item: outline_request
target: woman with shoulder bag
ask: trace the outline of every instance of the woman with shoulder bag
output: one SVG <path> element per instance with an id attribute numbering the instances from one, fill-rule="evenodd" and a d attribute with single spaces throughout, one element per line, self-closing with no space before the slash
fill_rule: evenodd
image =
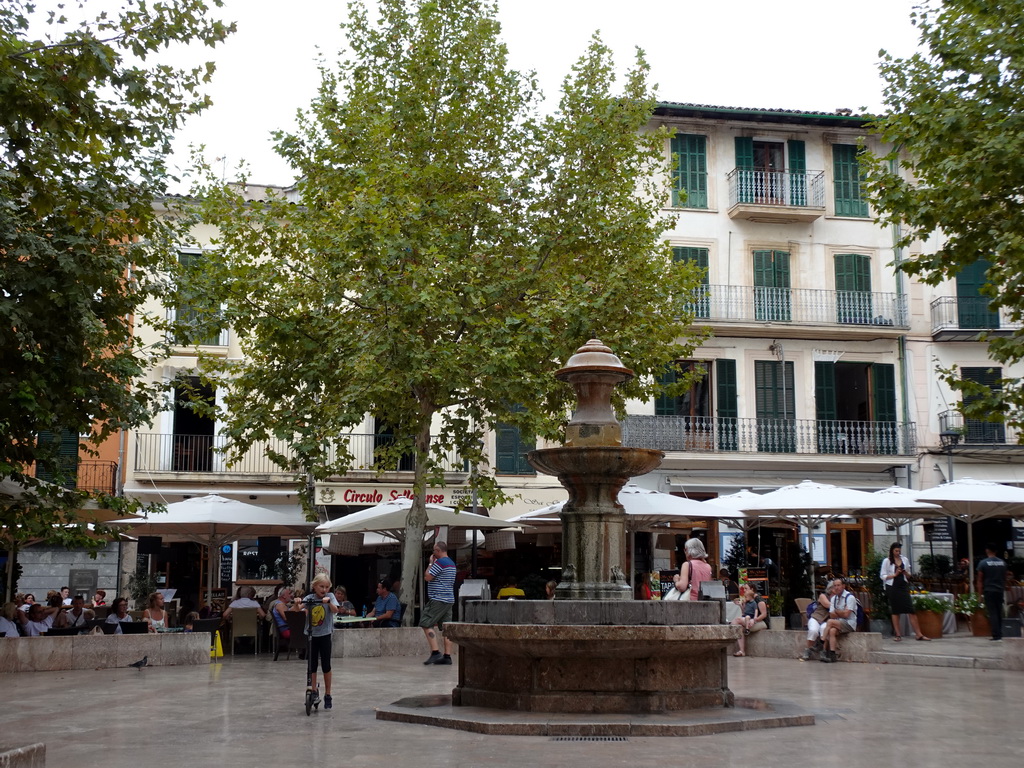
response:
<path id="1" fill-rule="evenodd" d="M 710 565 L 706 562 L 707 554 L 702 542 L 696 538 L 691 538 L 684 543 L 684 553 L 687 560 L 680 566 L 680 573 L 673 576 L 674 588 L 665 599 L 690 600 L 699 600 L 699 586 L 702 581 L 709 581 L 712 577 L 712 571 Z"/>
<path id="2" fill-rule="evenodd" d="M 909 614 L 910 623 L 918 641 L 931 640 L 921 632 L 917 617 L 913 607 L 908 576 L 909 563 L 901 554 L 901 542 L 895 542 L 890 546 L 889 557 L 882 561 L 880 572 L 880 578 L 885 588 L 889 604 L 894 635 L 893 639 L 897 642 L 902 641 L 900 615 Z"/>

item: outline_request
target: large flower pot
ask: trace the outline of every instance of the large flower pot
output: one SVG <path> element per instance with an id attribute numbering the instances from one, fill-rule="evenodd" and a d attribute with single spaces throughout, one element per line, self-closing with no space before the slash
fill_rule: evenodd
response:
<path id="1" fill-rule="evenodd" d="M 990 637 L 992 633 L 991 630 L 991 625 L 986 611 L 980 609 L 969 616 L 969 623 L 972 635 L 976 637 Z"/>
<path id="2" fill-rule="evenodd" d="M 942 614 L 932 611 L 917 611 L 916 614 L 921 631 L 924 636 L 931 638 L 942 638 L 942 622 L 943 618 Z"/>

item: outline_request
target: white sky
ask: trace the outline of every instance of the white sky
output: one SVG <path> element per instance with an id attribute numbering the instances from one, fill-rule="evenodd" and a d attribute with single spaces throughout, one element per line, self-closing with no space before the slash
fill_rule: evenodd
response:
<path id="1" fill-rule="evenodd" d="M 732 106 L 833 111 L 838 108 L 880 110 L 882 85 L 877 68 L 879 48 L 901 56 L 912 54 L 918 37 L 908 18 L 917 0 L 710 0 L 500 0 L 500 17 L 513 68 L 535 70 L 547 98 L 556 100 L 562 80 L 597 29 L 622 69 L 632 62 L 635 46 L 646 51 L 659 100 Z M 286 163 L 274 154 L 269 132 L 292 127 L 296 111 L 309 103 L 319 82 L 315 60 L 318 46 L 332 62 L 345 42 L 338 27 L 348 5 L 342 0 L 227 0 L 220 16 L 237 22 L 238 31 L 221 47 L 196 51 L 203 61 L 212 57 L 218 68 L 209 91 L 215 106 L 191 120 L 179 137 L 178 166 L 186 165 L 188 144 L 205 144 L 207 159 L 226 158 L 227 173 L 243 159 L 249 164 L 251 182 L 287 185 L 294 177 Z"/>

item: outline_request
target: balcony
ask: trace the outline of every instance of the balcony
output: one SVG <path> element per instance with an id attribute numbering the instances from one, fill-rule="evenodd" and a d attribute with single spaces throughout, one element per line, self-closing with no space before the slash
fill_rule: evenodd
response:
<path id="1" fill-rule="evenodd" d="M 1012 426 L 1001 423 L 981 421 L 976 419 L 965 419 L 961 412 L 954 410 L 947 410 L 939 414 L 939 432 L 953 432 L 961 436 L 956 446 L 962 447 L 1013 446 L 1024 450 L 1024 446 L 1018 446 L 1020 435 L 1019 430 Z M 957 449 L 957 453 L 963 452 Z"/>
<path id="2" fill-rule="evenodd" d="M 839 291 L 815 289 L 799 289 L 728 285 L 709 285 L 696 288 L 692 307 L 698 321 L 705 320 L 711 323 L 750 324 L 756 327 L 771 323 L 770 333 L 778 335 L 778 325 L 820 326 L 847 329 L 849 335 L 873 338 L 883 335 L 896 335 L 910 325 L 905 297 L 892 293 Z M 758 335 L 755 328 L 748 329 L 751 335 Z M 835 333 L 831 332 L 827 336 L 834 339 Z M 806 332 L 792 335 L 807 336 Z"/>
<path id="3" fill-rule="evenodd" d="M 788 454 L 817 454 L 877 456 L 913 456 L 916 452 L 916 431 L 913 423 L 861 421 L 823 421 L 804 419 L 702 417 L 674 416 L 628 415 L 623 424 L 623 444 L 632 447 L 652 449 L 668 452 Z"/>
<path id="4" fill-rule="evenodd" d="M 225 454 L 228 440 L 224 435 L 192 435 L 149 433 L 135 433 L 135 472 L 251 475 L 280 475 L 282 480 L 295 475 L 270 459 L 269 453 L 275 453 L 290 460 L 296 455 L 284 440 L 274 440 L 256 445 L 241 458 L 229 463 Z M 384 464 L 380 454 L 391 438 L 385 434 L 353 434 L 345 436 L 329 448 L 329 458 L 333 461 L 341 450 L 347 450 L 354 458 L 351 466 L 354 471 L 376 472 L 414 472 L 416 459 L 410 455 L 402 456 Z M 444 472 L 459 473 L 467 471 L 462 461 L 453 451 L 443 458 Z"/>
<path id="5" fill-rule="evenodd" d="M 76 486 L 79 490 L 115 495 L 117 491 L 117 480 L 118 466 L 117 462 L 105 461 L 82 461 L 78 463 Z"/>
<path id="6" fill-rule="evenodd" d="M 932 335 L 934 341 L 977 341 L 983 333 L 991 336 L 1008 335 L 1022 326 L 1021 322 L 1011 322 L 1004 311 L 994 311 L 988 308 L 992 299 L 985 297 L 940 297 L 931 302 Z"/>
<path id="7" fill-rule="evenodd" d="M 734 169 L 727 175 L 729 194 L 729 218 L 768 223 L 788 223 L 811 222 L 825 214 L 825 180 L 823 171 L 781 171 Z"/>

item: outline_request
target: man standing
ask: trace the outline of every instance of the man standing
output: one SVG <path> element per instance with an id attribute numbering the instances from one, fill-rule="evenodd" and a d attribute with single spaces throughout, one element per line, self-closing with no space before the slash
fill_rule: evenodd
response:
<path id="1" fill-rule="evenodd" d="M 1006 563 L 996 555 L 996 546 L 993 542 L 986 545 L 986 558 L 978 563 L 976 582 L 977 591 L 982 593 L 988 611 L 992 634 L 991 641 L 1000 641 L 1002 637 L 1002 620 L 1006 571 Z"/>
<path id="2" fill-rule="evenodd" d="M 428 601 L 423 611 L 420 626 L 424 630 L 431 652 L 430 656 L 423 664 L 451 665 L 451 641 L 444 636 L 444 655 L 440 652 L 435 630 L 443 633 L 445 622 L 451 620 L 455 600 L 454 589 L 456 574 L 456 564 L 447 556 L 447 543 L 438 540 L 434 546 L 430 564 L 424 576 L 427 586 Z"/>

